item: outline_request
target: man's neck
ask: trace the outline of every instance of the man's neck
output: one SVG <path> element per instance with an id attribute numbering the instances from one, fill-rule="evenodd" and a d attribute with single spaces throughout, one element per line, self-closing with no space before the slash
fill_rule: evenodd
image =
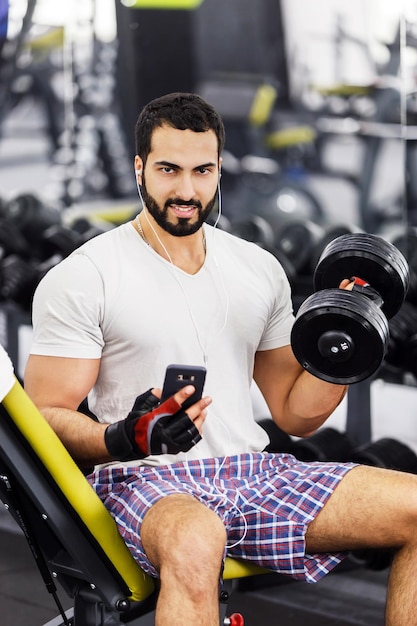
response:
<path id="1" fill-rule="evenodd" d="M 152 224 L 149 217 L 148 218 L 141 213 L 137 216 L 133 222 L 134 227 L 145 243 L 163 258 L 173 265 L 190 274 L 195 274 L 200 270 L 204 263 L 206 255 L 206 243 L 204 229 L 203 227 L 193 234 L 188 236 L 180 237 L 173 236 L 162 229 L 156 224 Z"/>

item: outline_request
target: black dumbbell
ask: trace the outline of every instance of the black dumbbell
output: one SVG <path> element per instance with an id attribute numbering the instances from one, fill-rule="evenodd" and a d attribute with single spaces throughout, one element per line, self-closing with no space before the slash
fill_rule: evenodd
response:
<path id="1" fill-rule="evenodd" d="M 417 332 L 417 307 L 406 300 L 398 313 L 389 321 L 389 339 L 387 351 L 385 357 L 385 362 L 394 367 L 406 371 L 416 371 L 417 362 L 413 367 L 414 360 L 413 351 L 414 342 L 411 341 L 411 337 Z"/>
<path id="2" fill-rule="evenodd" d="M 343 462 L 348 461 L 355 448 L 355 444 L 352 438 L 346 433 L 331 427 L 326 427 L 320 429 L 310 437 L 297 440 L 293 446 L 293 454 L 300 460 L 308 462 L 313 461 L 327 462 L 328 461 L 336 461 Z"/>
<path id="3" fill-rule="evenodd" d="M 12 253 L 0 262 L 0 301 L 9 302 L 13 302 L 17 304 L 26 311 L 30 311 L 33 296 L 35 288 L 39 281 L 39 273 L 38 268 L 34 261 L 25 259 Z"/>
<path id="4" fill-rule="evenodd" d="M 407 300 L 417 306 L 417 228 L 412 226 L 408 226 L 400 232 L 398 232 L 391 236 L 389 240 L 400 250 L 408 262 L 410 273 L 410 277 L 409 288 L 406 296 Z"/>
<path id="5" fill-rule="evenodd" d="M 270 443 L 266 446 L 265 451 L 270 452 L 284 452 L 291 453 L 293 449 L 293 440 L 291 436 L 277 426 L 271 418 L 263 418 L 258 421 L 259 425 L 263 428 L 269 437 Z"/>
<path id="6" fill-rule="evenodd" d="M 62 259 L 66 258 L 72 252 L 83 243 L 81 235 L 71 228 L 60 224 L 55 224 L 48 227 L 42 234 L 40 239 L 39 256 L 41 261 L 45 261 L 54 256 L 58 256 Z"/>
<path id="7" fill-rule="evenodd" d="M 266 219 L 258 215 L 252 215 L 232 222 L 231 227 L 234 234 L 239 237 L 248 241 L 250 241 L 262 247 L 272 247 L 274 244 L 274 233 L 272 228 Z"/>
<path id="8" fill-rule="evenodd" d="M 291 343 L 296 358 L 304 368 L 317 377 L 336 384 L 351 384 L 372 376 L 380 366 L 386 352 L 389 336 L 388 319 L 397 313 L 402 306 L 408 287 L 409 275 L 407 262 L 399 250 L 390 243 L 377 236 L 364 233 L 342 235 L 327 245 L 321 256 L 313 277 L 315 293 L 308 297 L 299 307 L 291 335 Z M 351 291 L 338 288 L 342 279 L 358 276 L 358 285 Z"/>
<path id="9" fill-rule="evenodd" d="M 291 219 L 286 222 L 276 229 L 275 238 L 275 244 L 287 257 L 292 263 L 298 274 L 310 273 L 310 262 L 311 256 L 314 250 L 324 233 L 323 228 L 314 222 L 306 219 Z"/>
<path id="10" fill-rule="evenodd" d="M 4 211 L 4 217 L 12 225 L 17 228 L 26 241 L 29 253 L 28 256 L 33 256 L 38 257 L 39 249 L 44 231 L 52 225 L 56 225 L 61 223 L 61 214 L 59 210 L 45 204 L 37 195 L 29 193 L 23 193 L 12 198 L 8 203 Z"/>

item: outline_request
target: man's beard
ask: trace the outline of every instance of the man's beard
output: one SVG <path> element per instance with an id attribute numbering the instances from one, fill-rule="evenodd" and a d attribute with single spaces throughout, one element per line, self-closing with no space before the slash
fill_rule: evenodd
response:
<path id="1" fill-rule="evenodd" d="M 170 234 L 179 237 L 191 235 L 198 231 L 211 213 L 216 202 L 216 193 L 207 205 L 203 208 L 200 201 L 185 201 L 179 198 L 167 199 L 162 210 L 156 201 L 147 191 L 145 181 L 143 180 L 141 191 L 142 198 L 145 205 L 151 215 L 160 227 Z M 179 218 L 176 224 L 170 222 L 168 218 L 168 209 L 171 204 L 182 206 L 195 206 L 198 211 L 198 217 L 196 221 L 191 222 L 189 218 Z"/>

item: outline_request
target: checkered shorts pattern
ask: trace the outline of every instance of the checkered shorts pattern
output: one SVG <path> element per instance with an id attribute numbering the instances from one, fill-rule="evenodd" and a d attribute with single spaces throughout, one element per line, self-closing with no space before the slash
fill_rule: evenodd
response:
<path id="1" fill-rule="evenodd" d="M 225 555 L 250 561 L 269 569 L 309 582 L 316 582 L 342 560 L 345 554 L 305 554 L 305 535 L 308 524 L 315 518 L 345 474 L 352 468 L 354 464 L 304 463 L 287 454 L 247 453 L 228 457 L 195 460 L 162 466 L 140 466 L 128 468 L 110 466 L 95 472 L 89 478 L 93 487 L 113 516 L 128 547 L 144 571 L 157 578 L 157 573 L 146 557 L 140 539 L 140 527 L 146 511 L 160 499 L 171 494 L 189 494 L 213 510 L 222 520 L 226 528 L 228 541 Z"/>

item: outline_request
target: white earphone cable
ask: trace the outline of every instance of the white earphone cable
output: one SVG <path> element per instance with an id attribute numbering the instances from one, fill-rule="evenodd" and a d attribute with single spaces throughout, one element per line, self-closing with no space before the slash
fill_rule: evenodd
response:
<path id="1" fill-rule="evenodd" d="M 222 200 L 220 186 L 220 181 L 218 184 L 218 214 L 212 228 L 210 251 L 213 257 L 214 263 L 217 269 L 225 304 L 225 308 L 224 319 L 219 331 L 214 337 L 210 337 L 210 333 L 207 334 L 205 345 L 201 338 L 200 331 L 197 324 L 186 292 L 171 256 L 155 229 L 148 216 L 147 211 L 141 191 L 140 186 L 136 177 L 136 182 L 139 196 L 145 218 L 152 231 L 165 253 L 170 264 L 169 268 L 173 276 L 181 290 L 196 334 L 198 343 L 202 351 L 204 364 L 207 364 L 208 359 L 207 350 L 210 338 L 213 340 L 221 334 L 226 326 L 228 320 L 229 308 L 229 299 L 225 284 L 215 254 L 215 231 L 220 219 L 222 212 Z M 227 549 L 233 548 L 243 542 L 247 534 L 248 526 L 246 517 L 237 504 L 228 497 L 216 482 L 225 463 L 226 457 L 223 458 L 213 478 L 213 486 L 219 495 L 223 497 L 233 508 L 235 508 L 243 520 L 244 528 L 242 535 L 236 542 L 230 545 L 226 544 Z M 230 431 L 221 419 L 209 408 L 209 413 L 213 416 L 226 432 L 228 439 L 228 443 L 231 444 L 231 438 Z M 189 478 L 194 485 L 199 488 L 189 471 L 187 466 Z M 218 288 L 217 282 L 214 281 L 217 290 Z"/>

